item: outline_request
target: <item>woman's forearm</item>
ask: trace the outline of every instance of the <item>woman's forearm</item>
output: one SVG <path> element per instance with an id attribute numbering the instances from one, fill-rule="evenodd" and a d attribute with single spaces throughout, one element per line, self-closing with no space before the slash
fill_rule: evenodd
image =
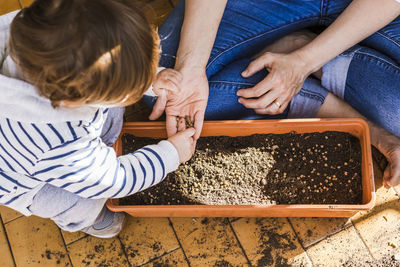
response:
<path id="1" fill-rule="evenodd" d="M 181 37 L 176 61 L 175 68 L 179 69 L 183 67 L 205 68 L 209 58 L 212 47 L 214 43 L 217 32 L 227 1 L 228 0 L 187 0 L 185 4 L 185 15 L 181 33 Z"/>
<path id="2" fill-rule="evenodd" d="M 312 42 L 295 52 L 305 59 L 310 74 L 321 67 L 327 62 L 342 52 L 366 38 L 388 24 L 400 15 L 400 3 L 393 0 L 354 0 L 338 18 L 323 32 Z"/>

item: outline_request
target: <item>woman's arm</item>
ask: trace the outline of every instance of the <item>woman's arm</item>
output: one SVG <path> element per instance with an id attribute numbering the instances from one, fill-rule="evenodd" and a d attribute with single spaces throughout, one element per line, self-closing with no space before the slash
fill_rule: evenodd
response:
<path id="1" fill-rule="evenodd" d="M 298 93 L 302 86 L 306 77 L 317 70 L 327 62 L 345 50 L 369 36 L 394 20 L 400 13 L 400 4 L 394 0 L 354 0 L 336 20 L 332 25 L 331 25 L 314 40 L 304 47 L 289 54 L 282 54 L 266 53 L 251 63 L 243 74 L 244 78 L 250 76 L 263 68 L 267 68 L 270 73 L 265 79 L 253 88 L 239 90 L 238 95 L 243 97 L 239 101 L 248 108 L 261 108 L 263 111 L 259 113 L 272 114 L 282 113 L 294 95 Z M 261 97 L 255 101 L 246 98 Z M 272 104 L 277 100 L 279 104 Z"/>
<path id="2" fill-rule="evenodd" d="M 336 20 L 322 33 L 312 42 L 297 51 L 305 60 L 309 66 L 308 70 L 309 74 L 317 70 L 330 60 L 342 52 L 371 35 L 388 24 L 400 15 L 400 3 L 393 0 L 354 0 Z"/>
<path id="3" fill-rule="evenodd" d="M 185 4 L 185 16 L 181 32 L 181 37 L 176 60 L 175 68 L 179 69 L 186 68 L 200 68 L 204 70 L 208 61 L 210 54 L 217 32 L 227 1 L 228 0 L 187 0 Z"/>
<path id="4" fill-rule="evenodd" d="M 181 84 L 181 91 L 179 95 L 170 96 L 165 107 L 167 128 L 168 137 L 175 134 L 177 130 L 177 116 L 183 117 L 189 116 L 194 120 L 194 124 L 196 131 L 194 138 L 197 140 L 199 138 L 201 131 L 208 98 L 208 92 L 209 88 L 205 70 L 217 32 L 227 1 L 228 0 L 187 0 L 185 3 L 185 15 L 181 33 L 181 37 L 176 60 L 175 69 L 181 72 L 183 78 Z M 161 115 L 159 111 L 156 115 Z"/>

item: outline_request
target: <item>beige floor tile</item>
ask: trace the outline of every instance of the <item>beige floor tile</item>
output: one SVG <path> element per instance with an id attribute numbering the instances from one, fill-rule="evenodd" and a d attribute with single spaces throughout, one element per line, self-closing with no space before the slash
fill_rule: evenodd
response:
<path id="1" fill-rule="evenodd" d="M 3 226 L 0 221 L 0 266 L 4 267 L 13 266 L 14 266 L 14 261 L 13 261 L 11 252 Z"/>
<path id="2" fill-rule="evenodd" d="M 142 266 L 144 267 L 157 266 L 163 267 L 161 266 L 167 267 L 171 266 L 176 267 L 180 267 L 189 266 L 186 260 L 182 251 L 182 249 L 178 249 L 153 261 Z"/>
<path id="3" fill-rule="evenodd" d="M 62 234 L 66 245 L 68 245 L 73 242 L 83 237 L 87 236 L 88 235 L 84 233 L 79 231 L 77 232 L 70 232 L 62 230 L 61 231 Z"/>
<path id="4" fill-rule="evenodd" d="M 386 202 L 382 203 L 374 208 L 372 211 L 359 218 L 353 220 L 356 228 L 359 232 L 364 241 L 369 248 L 374 258 L 378 260 L 386 256 L 391 256 L 396 253 L 400 253 L 400 202 L 396 197 L 392 197 Z M 384 194 L 388 196 L 393 194 Z M 389 192 L 392 190 L 384 190 Z"/>
<path id="5" fill-rule="evenodd" d="M 171 218 L 174 228 L 191 265 L 192 266 L 243 266 L 247 265 L 247 261 L 230 227 L 228 220 L 225 218 Z"/>
<path id="6" fill-rule="evenodd" d="M 168 252 L 172 251 L 178 248 L 179 244 L 176 238 L 167 218 L 137 218 L 129 216 L 126 224 L 119 236 L 125 248 L 128 257 L 131 264 L 136 265 L 144 264 L 145 263 Z"/>
<path id="7" fill-rule="evenodd" d="M 16 211 L 5 206 L 1 206 L 0 204 L 0 214 L 2 218 L 4 224 L 19 217 L 23 216 L 22 214 Z"/>
<path id="8" fill-rule="evenodd" d="M 71 260 L 73 266 L 130 266 L 121 246 L 121 244 L 117 237 L 109 239 L 103 239 L 90 236 L 86 238 L 82 239 L 67 246 Z"/>
<path id="9" fill-rule="evenodd" d="M 298 241 L 291 227 L 286 218 L 243 218 L 232 223 L 232 225 L 237 235 L 240 242 L 253 266 L 285 266 L 289 265 L 296 266 L 311 266 L 311 264 L 307 257 L 305 252 Z"/>
<path id="10" fill-rule="evenodd" d="M 39 218 L 34 216 L 28 217 L 21 217 L 5 225 L 5 226 L 11 247 L 15 260 L 17 266 L 54 266 L 58 264 L 61 266 L 71 266 L 62 239 L 59 229 L 51 220 Z"/>
<path id="11" fill-rule="evenodd" d="M 341 266 L 346 263 L 351 263 L 347 266 L 360 266 L 367 261 L 371 261 L 372 259 L 367 249 L 358 235 L 354 227 L 350 227 L 329 237 L 318 243 L 306 249 L 309 256 L 314 265 L 323 267 L 328 266 Z"/>
<path id="12" fill-rule="evenodd" d="M 342 230 L 347 227 L 351 226 L 351 221 L 347 218 L 289 218 L 300 240 L 304 247 L 308 247 L 313 244 L 323 239 L 328 236 L 336 233 Z"/>
<path id="13" fill-rule="evenodd" d="M 19 6 L 18 0 L 1 0 L 0 9 L 0 15 L 2 15 L 10 12 L 16 10 L 20 9 L 20 4 Z"/>
<path id="14" fill-rule="evenodd" d="M 20 0 L 21 2 L 22 7 L 27 7 L 31 5 L 34 1 L 35 0 Z"/>
<path id="15" fill-rule="evenodd" d="M 376 202 L 373 210 L 366 212 L 361 212 L 352 217 L 353 223 L 375 259 L 380 259 L 385 256 L 390 256 L 396 253 L 399 253 L 400 239 L 400 201 L 394 189 L 385 189 L 382 185 L 382 171 L 374 161 L 374 170 L 376 190 Z"/>

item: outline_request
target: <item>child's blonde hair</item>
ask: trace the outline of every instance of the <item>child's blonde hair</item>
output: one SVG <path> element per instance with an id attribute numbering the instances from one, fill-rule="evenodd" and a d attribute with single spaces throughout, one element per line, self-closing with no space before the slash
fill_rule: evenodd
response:
<path id="1" fill-rule="evenodd" d="M 139 100 L 154 78 L 158 61 L 158 36 L 148 23 L 145 17 L 137 6 L 130 0 L 36 0 L 30 7 L 22 9 L 17 15 L 11 25 L 10 42 L 10 54 L 17 64 L 24 78 L 38 88 L 40 94 L 51 100 L 53 106 L 58 106 L 62 100 L 83 102 L 87 104 L 98 103 L 122 103 L 127 106 Z"/>

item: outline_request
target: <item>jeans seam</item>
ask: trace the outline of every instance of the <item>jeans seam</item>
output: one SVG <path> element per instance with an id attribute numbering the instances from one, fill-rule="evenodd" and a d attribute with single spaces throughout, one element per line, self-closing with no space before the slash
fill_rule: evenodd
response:
<path id="1" fill-rule="evenodd" d="M 392 42 L 397 46 L 400 47 L 400 43 L 395 40 L 391 37 L 386 34 L 388 33 L 384 33 L 380 32 L 383 31 L 382 29 L 381 31 L 375 32 L 379 35 L 388 40 Z"/>
<path id="2" fill-rule="evenodd" d="M 233 85 L 251 86 L 255 86 L 257 84 L 253 83 L 247 83 L 239 82 L 223 81 L 209 81 L 209 83 L 221 83 Z"/>
<path id="3" fill-rule="evenodd" d="M 314 19 L 318 16 L 314 16 L 312 17 L 306 18 L 295 22 L 284 24 L 278 27 L 262 33 L 260 33 L 250 38 L 238 43 L 231 47 L 223 51 L 214 58 L 211 62 L 207 64 L 206 69 L 207 70 L 210 66 L 213 63 L 220 57 L 224 54 L 237 47 L 241 45 L 251 41 L 262 36 L 270 33 L 276 31 L 280 30 L 284 27 L 290 26 L 292 25 L 306 21 L 309 21 Z"/>
<path id="4" fill-rule="evenodd" d="M 325 8 L 327 5 L 326 1 L 324 0 L 322 0 L 320 6 L 320 15 L 319 24 L 323 24 L 325 20 L 326 15 L 327 13 Z"/>
<path id="5" fill-rule="evenodd" d="M 378 61 L 382 62 L 380 63 L 385 63 L 390 66 L 394 68 L 395 70 L 400 71 L 400 67 L 397 66 L 386 60 L 376 56 L 375 55 L 364 52 L 356 52 L 355 54 L 361 55 L 368 56 L 377 60 Z"/>
<path id="6" fill-rule="evenodd" d="M 317 101 L 321 101 L 319 102 L 323 103 L 325 98 L 320 95 L 313 92 L 314 93 L 309 93 L 311 92 L 303 88 L 303 89 L 298 93 L 302 96 L 317 100 Z"/>

